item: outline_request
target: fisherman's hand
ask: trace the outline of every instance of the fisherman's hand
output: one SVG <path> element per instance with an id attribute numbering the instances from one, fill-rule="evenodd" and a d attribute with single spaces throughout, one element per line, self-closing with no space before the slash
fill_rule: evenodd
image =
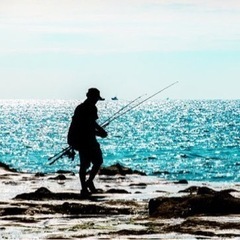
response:
<path id="1" fill-rule="evenodd" d="M 103 138 L 106 138 L 108 134 L 104 129 L 98 129 L 98 131 L 96 133 L 97 135 Z"/>
<path id="2" fill-rule="evenodd" d="M 101 134 L 100 132 L 101 135 L 99 135 L 103 138 L 105 138 L 109 135 L 108 134 L 104 129 L 101 131 L 100 130 Z"/>

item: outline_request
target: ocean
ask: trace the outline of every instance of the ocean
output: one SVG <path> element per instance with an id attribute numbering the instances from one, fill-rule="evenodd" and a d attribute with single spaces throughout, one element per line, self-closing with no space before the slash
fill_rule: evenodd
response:
<path id="1" fill-rule="evenodd" d="M 104 157 L 104 167 L 118 163 L 136 170 L 142 171 L 149 175 L 154 175 L 169 180 L 178 180 L 185 179 L 189 181 L 232 182 L 240 182 L 240 100 L 177 100 L 166 99 L 160 100 L 147 101 L 111 122 L 106 128 L 109 137 L 103 139 L 99 138 Z M 79 166 L 79 159 L 77 154 L 74 161 L 65 157 L 50 165 L 48 158 L 59 152 L 67 146 L 66 139 L 68 129 L 75 107 L 81 102 L 74 100 L 0 100 L 0 117 L 1 123 L 0 140 L 0 161 L 9 165 L 19 171 L 33 173 L 51 173 L 60 170 L 66 170 L 78 172 Z M 123 100 L 107 100 L 97 104 L 100 124 L 130 102 Z"/>

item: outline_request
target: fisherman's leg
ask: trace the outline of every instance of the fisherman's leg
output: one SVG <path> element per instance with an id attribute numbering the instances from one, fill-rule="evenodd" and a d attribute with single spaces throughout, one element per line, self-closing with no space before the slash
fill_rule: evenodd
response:
<path id="1" fill-rule="evenodd" d="M 91 170 L 90 173 L 89 178 L 87 182 L 88 187 L 91 191 L 92 192 L 97 192 L 97 190 L 94 185 L 93 182 L 94 179 L 100 169 L 101 166 L 103 162 L 102 152 L 99 146 L 95 149 L 94 150 L 94 160 L 92 162 L 93 165 Z"/>
<path id="2" fill-rule="evenodd" d="M 93 156 L 92 164 L 93 164 L 92 168 L 90 172 L 89 179 L 87 180 L 92 181 L 93 181 L 101 166 L 103 162 L 102 152 L 99 145 L 97 145 L 95 149 L 93 151 L 92 158 Z"/>
<path id="3" fill-rule="evenodd" d="M 81 192 L 82 194 L 86 193 L 87 194 L 88 192 L 86 180 L 87 169 L 88 169 L 90 165 L 90 161 L 89 163 L 87 156 L 84 153 L 80 152 L 79 151 L 80 161 L 80 166 L 79 175 L 81 186 L 81 190 L 82 188 Z"/>
<path id="4" fill-rule="evenodd" d="M 100 170 L 101 164 L 93 164 L 92 169 L 91 169 L 88 181 L 93 181 L 99 170 Z"/>
<path id="5" fill-rule="evenodd" d="M 79 174 L 80 181 L 82 190 L 86 190 L 87 189 L 86 182 L 86 172 L 87 170 L 85 166 L 81 165 L 80 167 Z"/>

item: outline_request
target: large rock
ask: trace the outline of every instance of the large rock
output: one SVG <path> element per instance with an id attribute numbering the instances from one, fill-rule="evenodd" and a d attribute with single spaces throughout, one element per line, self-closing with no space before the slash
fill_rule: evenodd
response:
<path id="1" fill-rule="evenodd" d="M 134 212 L 136 207 L 134 202 L 129 203 L 129 205 L 126 205 L 125 201 L 116 202 L 115 205 L 113 201 L 109 204 L 101 200 L 105 197 L 100 195 L 95 195 L 91 196 L 87 199 L 81 199 L 80 194 L 64 192 L 60 193 L 55 193 L 44 187 L 42 187 L 33 192 L 20 194 L 15 197 L 14 200 L 30 200 L 29 204 L 25 202 L 23 206 L 11 207 L 13 206 L 5 207 L 4 210 L 0 210 L 0 216 L 21 214 L 25 215 L 30 213 L 33 214 L 37 213 L 46 214 L 52 214 L 57 213 L 74 215 L 81 214 L 90 214 L 113 215 L 131 214 Z M 61 202 L 66 201 L 63 203 Z"/>
<path id="2" fill-rule="evenodd" d="M 11 172 L 17 172 L 17 170 L 2 162 L 0 162 L 0 168 L 4 169 L 5 170 Z"/>
<path id="3" fill-rule="evenodd" d="M 100 175 L 104 175 L 113 176 L 118 174 L 120 175 L 135 174 L 142 175 L 146 175 L 145 173 L 135 170 L 133 170 L 129 168 L 123 166 L 118 163 L 117 164 L 102 168 L 101 169 L 99 172 Z"/>
<path id="4" fill-rule="evenodd" d="M 151 217 L 159 217 L 172 218 L 185 217 L 197 215 L 208 215 L 212 216 L 221 215 L 236 214 L 240 214 L 240 199 L 234 197 L 226 190 L 218 192 L 211 189 L 203 188 L 198 188 L 197 194 L 191 194 L 187 196 L 179 197 L 161 197 L 149 200 L 149 213 Z"/>

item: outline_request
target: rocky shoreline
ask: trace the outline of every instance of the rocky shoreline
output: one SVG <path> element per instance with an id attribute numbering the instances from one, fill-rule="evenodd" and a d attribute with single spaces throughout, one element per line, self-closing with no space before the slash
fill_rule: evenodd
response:
<path id="1" fill-rule="evenodd" d="M 143 173 L 134 171 L 117 164 L 101 170 L 96 180 L 96 186 L 102 189 L 102 193 L 94 194 L 88 199 L 81 199 L 79 192 L 79 178 L 74 173 L 61 171 L 55 174 L 34 174 L 20 173 L 1 163 L 0 168 L 1 179 L 0 184 L 1 189 L 0 208 L 0 239 L 140 239 L 167 239 L 230 238 L 240 238 L 240 184 L 215 184 L 183 181 L 175 182 L 166 181 L 156 177 L 147 176 Z"/>

